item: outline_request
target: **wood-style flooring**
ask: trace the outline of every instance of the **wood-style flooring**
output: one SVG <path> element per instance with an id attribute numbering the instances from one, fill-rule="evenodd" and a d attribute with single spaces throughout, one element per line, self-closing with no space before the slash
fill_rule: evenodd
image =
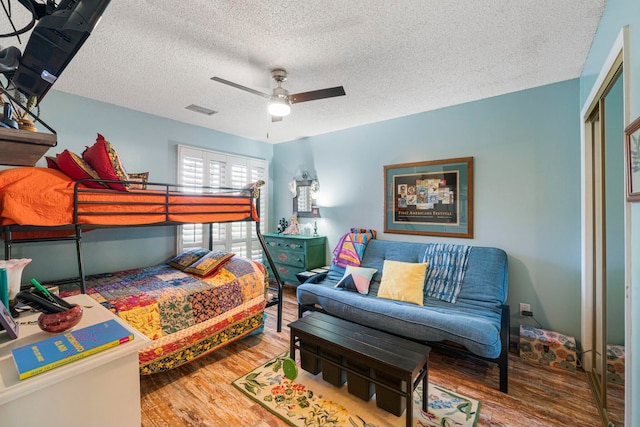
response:
<path id="1" fill-rule="evenodd" d="M 286 325 L 297 319 L 297 307 L 294 288 L 287 287 L 285 291 L 283 329 L 281 333 L 276 333 L 275 306 L 267 309 L 268 316 L 264 333 L 235 342 L 210 355 L 168 372 L 141 377 L 141 396 L 142 426 L 287 426 L 285 422 L 261 407 L 231 385 L 232 381 L 289 348 L 289 330 Z M 429 363 L 429 381 L 481 401 L 481 414 L 478 426 L 521 426 L 525 427 L 578 426 L 600 426 L 600 420 L 584 371 L 571 373 L 549 368 L 520 359 L 516 353 L 510 353 L 509 378 L 509 394 L 498 392 L 498 368 L 493 365 L 431 352 Z M 398 425 L 405 425 L 401 417 Z"/>

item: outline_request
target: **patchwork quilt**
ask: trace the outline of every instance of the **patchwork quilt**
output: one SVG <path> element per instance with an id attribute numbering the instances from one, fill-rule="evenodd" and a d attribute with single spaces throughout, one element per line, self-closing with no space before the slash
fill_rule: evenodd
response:
<path id="1" fill-rule="evenodd" d="M 241 257 L 233 257 L 213 275 L 204 278 L 186 273 L 165 264 L 149 267 L 95 275 L 87 277 L 87 294 L 111 310 L 143 334 L 153 340 L 152 344 L 139 351 L 140 374 L 152 374 L 174 368 L 211 352 L 246 335 L 262 326 L 266 300 L 267 286 L 265 269 L 261 264 Z"/>

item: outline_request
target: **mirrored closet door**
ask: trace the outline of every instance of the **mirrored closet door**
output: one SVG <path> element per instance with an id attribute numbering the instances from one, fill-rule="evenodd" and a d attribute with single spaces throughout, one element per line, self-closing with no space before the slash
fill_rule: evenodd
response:
<path id="1" fill-rule="evenodd" d="M 606 80 L 600 95 L 591 110 L 585 123 L 586 138 L 590 172 L 590 179 L 587 186 L 590 199 L 591 237 L 588 246 L 591 272 L 588 286 L 591 293 L 591 348 L 585 348 L 585 367 L 604 426 L 622 426 L 624 422 L 624 368 L 616 362 L 616 355 L 624 354 L 625 334 L 625 263 L 624 220 L 625 198 L 624 169 L 624 111 L 622 58 L 620 57 Z"/>

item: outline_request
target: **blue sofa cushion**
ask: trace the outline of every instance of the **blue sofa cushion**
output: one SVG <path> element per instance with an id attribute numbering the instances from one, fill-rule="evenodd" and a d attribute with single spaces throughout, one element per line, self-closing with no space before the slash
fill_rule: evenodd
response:
<path id="1" fill-rule="evenodd" d="M 501 350 L 500 334 L 501 306 L 506 303 L 508 277 L 506 253 L 500 249 L 474 246 L 471 250 L 463 283 L 457 300 L 454 304 L 429 297 L 425 294 L 423 307 L 408 303 L 377 298 L 384 259 L 417 263 L 422 261 L 426 248 L 424 243 L 372 240 L 368 243 L 361 266 L 378 269 L 372 280 L 368 296 L 333 287 L 344 273 L 344 269 L 332 266 L 325 280 L 319 284 L 303 284 L 296 289 L 299 303 L 305 305 L 319 305 L 330 314 L 351 321 L 419 341 L 451 341 L 462 345 L 475 354 L 489 358 L 498 358 Z"/>

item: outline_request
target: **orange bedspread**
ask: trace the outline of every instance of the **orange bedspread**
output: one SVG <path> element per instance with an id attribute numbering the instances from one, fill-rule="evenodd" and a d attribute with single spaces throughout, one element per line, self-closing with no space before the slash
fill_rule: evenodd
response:
<path id="1" fill-rule="evenodd" d="M 249 220 L 259 221 L 252 197 L 236 195 L 195 194 L 149 190 L 137 190 L 131 193 L 114 191 L 105 189 L 79 193 L 78 224 L 84 224 L 108 226 L 123 226 L 161 223 L 165 222 L 192 223 L 225 222 Z M 33 168 L 17 168 L 0 171 L 0 225 L 24 225 L 54 227 L 74 224 L 73 215 L 74 181 L 62 172 L 52 169 L 35 167 Z"/>

